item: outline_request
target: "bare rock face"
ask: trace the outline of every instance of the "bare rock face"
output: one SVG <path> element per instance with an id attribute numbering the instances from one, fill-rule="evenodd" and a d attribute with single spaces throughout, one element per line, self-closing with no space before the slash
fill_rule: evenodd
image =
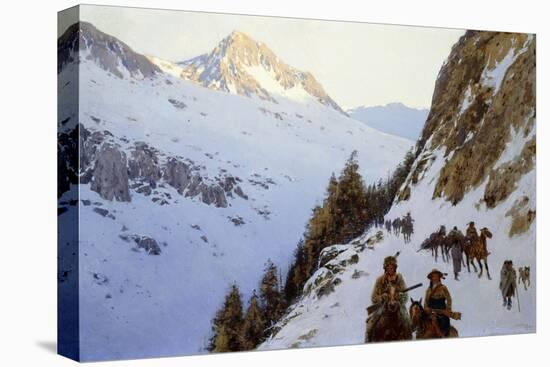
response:
<path id="1" fill-rule="evenodd" d="M 78 182 L 78 137 L 78 127 L 66 133 L 59 133 L 58 136 L 57 152 L 58 156 L 58 199 L 66 192 L 70 190 L 71 184 L 76 185 Z"/>
<path id="2" fill-rule="evenodd" d="M 128 175 L 131 180 L 139 180 L 148 183 L 152 188 L 156 188 L 156 183 L 161 179 L 161 171 L 158 162 L 158 158 L 154 149 L 150 147 L 145 143 L 141 142 L 137 142 L 135 145 L 135 150 L 132 151 L 131 156 L 128 162 Z"/>
<path id="3" fill-rule="evenodd" d="M 201 194 L 202 196 L 202 200 L 205 204 L 209 205 L 213 204 L 217 207 L 221 207 L 224 208 L 228 206 L 227 200 L 223 188 L 217 185 L 209 186 L 203 183 L 200 187 Z"/>
<path id="4" fill-rule="evenodd" d="M 141 251 L 139 250 L 143 250 L 149 255 L 160 255 L 162 251 L 157 241 L 153 238 L 147 236 L 135 234 L 122 234 L 118 237 L 126 242 L 130 243 L 133 241 L 136 246 L 132 249 L 137 252 Z"/>
<path id="5" fill-rule="evenodd" d="M 223 208 L 228 206 L 228 198 L 235 198 L 234 194 L 246 200 L 249 198 L 239 186 L 240 179 L 224 173 L 212 180 L 203 177 L 199 169 L 189 162 L 176 157 L 167 157 L 156 149 L 143 142 L 136 142 L 130 151 L 128 160 L 125 152 L 120 149 L 115 137 L 108 131 L 96 131 L 87 129 L 80 124 L 79 144 L 80 152 L 79 180 L 81 184 L 91 183 L 91 189 L 97 192 L 106 200 L 130 201 L 129 189 L 146 196 L 157 195 L 151 200 L 162 205 L 169 204 L 170 194 L 165 192 L 162 198 L 158 197 L 159 193 L 155 189 L 166 184 L 176 189 L 179 194 L 191 198 L 197 198 L 205 204 Z"/>
<path id="6" fill-rule="evenodd" d="M 534 35 L 478 31 L 468 31 L 454 46 L 445 64 L 440 71 L 435 86 L 430 112 L 420 139 L 417 144 L 417 158 L 411 175 L 399 195 L 399 200 L 407 200 L 412 186 L 423 177 L 423 173 L 431 166 L 430 154 L 438 150 L 443 150 L 446 161 L 439 174 L 433 194 L 434 198 L 443 198 L 455 204 L 460 202 L 465 194 L 489 179 L 484 198 L 485 203 L 490 208 L 505 200 L 515 188 L 516 181 L 534 168 L 536 146 L 535 139 L 531 137 L 534 131 L 536 115 L 535 91 L 536 57 L 536 40 Z M 511 140 L 518 137 L 525 140 L 523 152 L 505 166 L 499 165 L 499 160 Z"/>
<path id="7" fill-rule="evenodd" d="M 163 175 L 164 180 L 171 186 L 177 190 L 181 196 L 184 192 L 184 191 L 188 186 L 191 180 L 191 176 L 190 167 L 185 163 L 174 158 L 170 158 L 166 164 L 164 168 Z"/>
<path id="8" fill-rule="evenodd" d="M 126 155 L 113 145 L 109 144 L 103 144 L 99 150 L 93 171 L 93 177 L 91 183 L 91 190 L 95 191 L 103 198 L 111 201 L 115 198 L 117 201 L 128 202 L 131 200 L 129 192 L 127 165 Z"/>
<path id="9" fill-rule="evenodd" d="M 161 249 L 156 240 L 152 238 L 144 236 L 133 238 L 136 243 L 138 249 L 143 249 L 147 254 L 152 255 L 158 255 L 161 253 Z"/>
<path id="10" fill-rule="evenodd" d="M 79 145 L 80 155 L 80 168 L 79 166 L 80 174 L 80 184 L 86 184 L 91 181 L 93 173 L 93 167 L 96 159 L 96 155 L 102 143 L 104 142 L 105 138 L 104 134 L 98 131 L 91 131 L 87 129 L 80 123 Z"/>

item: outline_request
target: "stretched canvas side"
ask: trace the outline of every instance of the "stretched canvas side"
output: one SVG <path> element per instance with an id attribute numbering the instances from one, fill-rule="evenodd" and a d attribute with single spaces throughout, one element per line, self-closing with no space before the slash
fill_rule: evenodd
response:
<path id="1" fill-rule="evenodd" d="M 62 36 L 68 25 L 78 24 L 81 7 L 77 6 L 58 13 L 58 58 L 57 62 L 58 84 L 58 131 L 57 135 L 58 163 L 58 268 L 57 272 L 58 282 L 58 311 L 57 315 L 58 335 L 57 346 L 59 354 L 74 360 L 80 360 L 79 296 L 79 174 L 79 64 L 71 62 L 78 57 L 79 39 L 68 39 Z M 71 47 L 66 47 L 66 42 L 75 42 Z"/>

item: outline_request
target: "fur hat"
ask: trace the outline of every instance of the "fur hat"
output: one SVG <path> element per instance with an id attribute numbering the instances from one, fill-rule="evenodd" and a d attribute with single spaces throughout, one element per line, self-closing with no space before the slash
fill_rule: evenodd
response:
<path id="1" fill-rule="evenodd" d="M 437 269 L 433 268 L 429 274 L 428 272 L 427 278 L 430 279 L 433 274 L 437 274 L 439 275 L 441 279 L 445 279 L 445 277 L 447 274 L 448 273 L 443 273 Z"/>
<path id="2" fill-rule="evenodd" d="M 395 256 L 386 256 L 383 263 L 383 268 L 386 269 L 386 267 L 390 265 L 395 265 L 393 266 L 397 267 L 397 260 Z"/>

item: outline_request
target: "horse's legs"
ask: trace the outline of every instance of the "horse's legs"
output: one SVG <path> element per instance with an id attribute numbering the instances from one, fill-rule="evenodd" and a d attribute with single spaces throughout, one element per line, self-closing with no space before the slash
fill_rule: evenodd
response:
<path id="1" fill-rule="evenodd" d="M 478 258 L 475 259 L 477 260 L 480 270 L 478 276 L 480 278 L 482 277 L 483 273 L 483 267 L 480 259 Z"/>
<path id="2" fill-rule="evenodd" d="M 473 257 L 471 257 L 470 260 L 472 267 L 473 265 L 474 272 L 476 272 L 477 274 L 478 271 L 474 261 L 475 258 Z"/>
<path id="3" fill-rule="evenodd" d="M 485 258 L 484 261 L 484 263 L 488 279 L 490 280 L 493 278 L 491 278 L 488 266 L 487 258 Z"/>

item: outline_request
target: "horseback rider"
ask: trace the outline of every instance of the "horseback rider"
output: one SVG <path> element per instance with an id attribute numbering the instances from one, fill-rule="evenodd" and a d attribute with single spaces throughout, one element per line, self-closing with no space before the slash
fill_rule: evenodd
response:
<path id="1" fill-rule="evenodd" d="M 469 240 L 471 244 L 475 244 L 477 241 L 479 237 L 477 230 L 473 221 L 470 221 L 466 230 L 466 236 L 468 240 Z"/>
<path id="2" fill-rule="evenodd" d="M 398 312 L 401 320 L 403 329 L 405 334 L 411 334 L 411 325 L 409 315 L 406 306 L 408 298 L 407 293 L 400 291 L 406 289 L 407 287 L 403 277 L 400 273 L 397 273 L 397 260 L 396 256 L 387 256 L 384 260 L 383 264 L 384 274 L 377 278 L 371 296 L 372 305 L 383 305 L 390 300 L 392 290 L 397 292 L 396 299 L 399 308 Z M 384 307 L 378 307 L 375 312 L 371 315 L 367 321 L 367 335 L 370 335 L 371 331 L 378 321 L 382 316 L 384 312 Z"/>
<path id="3" fill-rule="evenodd" d="M 427 313 L 435 313 L 437 319 L 437 323 L 442 334 L 442 336 L 448 336 L 451 327 L 449 314 L 452 313 L 452 298 L 446 286 L 442 284 L 441 280 L 445 278 L 445 274 L 437 269 L 433 269 L 427 276 L 430 281 L 430 286 L 427 288 L 424 299 L 424 308 Z"/>
<path id="4" fill-rule="evenodd" d="M 506 260 L 503 264 L 501 271 L 501 276 L 500 283 L 499 287 L 501 291 L 503 299 L 503 306 L 510 310 L 512 307 L 512 302 L 511 298 L 516 295 L 516 281 L 517 279 L 516 270 L 514 269 L 512 260 Z"/>

